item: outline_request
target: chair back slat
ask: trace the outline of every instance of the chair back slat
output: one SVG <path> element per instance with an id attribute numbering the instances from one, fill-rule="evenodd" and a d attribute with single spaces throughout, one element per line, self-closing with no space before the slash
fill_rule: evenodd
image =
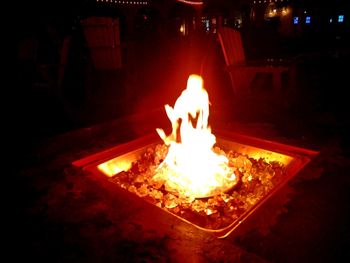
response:
<path id="1" fill-rule="evenodd" d="M 241 36 L 240 32 L 234 29 L 227 27 L 223 27 L 218 30 L 218 36 L 222 46 L 226 64 L 229 66 L 230 65 L 243 65 L 246 63 L 245 58 L 244 50 Z"/>
<path id="2" fill-rule="evenodd" d="M 82 19 L 82 23 L 88 47 L 89 47 L 92 59 L 94 63 L 96 69 L 101 70 L 119 70 L 122 66 L 121 42 L 120 37 L 120 27 L 118 18 L 102 17 L 90 17 L 83 20 Z"/>

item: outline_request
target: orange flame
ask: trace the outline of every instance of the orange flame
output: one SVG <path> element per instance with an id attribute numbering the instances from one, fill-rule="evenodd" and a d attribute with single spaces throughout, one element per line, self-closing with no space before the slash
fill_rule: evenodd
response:
<path id="1" fill-rule="evenodd" d="M 210 196 L 219 192 L 226 187 L 235 184 L 237 179 L 233 171 L 233 168 L 228 166 L 228 160 L 224 155 L 216 154 L 213 150 L 216 139 L 212 133 L 208 124 L 209 110 L 209 101 L 208 94 L 203 87 L 203 79 L 197 75 L 190 75 L 187 82 L 187 87 L 177 100 L 173 109 L 170 105 L 165 105 L 166 113 L 172 124 L 172 133 L 167 137 L 163 129 L 157 129 L 158 134 L 169 148 L 168 154 L 165 159 L 158 168 L 158 171 L 154 178 L 164 180 L 166 189 L 187 197 L 205 197 Z"/>

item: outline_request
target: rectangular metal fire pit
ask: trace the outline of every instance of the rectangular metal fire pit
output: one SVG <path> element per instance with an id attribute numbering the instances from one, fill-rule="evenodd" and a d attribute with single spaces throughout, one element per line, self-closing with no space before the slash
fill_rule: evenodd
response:
<path id="1" fill-rule="evenodd" d="M 255 202 L 244 210 L 237 217 L 226 217 L 224 226 L 215 222 L 221 219 L 208 213 L 208 220 L 212 222 L 211 226 L 207 227 L 200 223 L 201 220 L 197 220 L 193 215 L 183 211 L 175 213 L 173 209 L 159 208 L 204 231 L 210 232 L 220 238 L 226 237 L 238 228 L 242 223 L 255 214 L 258 209 L 262 209 L 262 205 L 273 196 L 302 169 L 306 165 L 319 153 L 312 150 L 292 146 L 226 131 L 215 131 L 218 146 L 225 151 L 233 151 L 256 160 L 263 160 L 267 162 L 282 164 L 284 171 L 283 176 Z M 162 143 L 161 139 L 155 133 L 124 144 L 119 145 L 98 153 L 73 162 L 73 165 L 80 168 L 84 171 L 103 178 L 113 183 L 118 176 L 129 169 L 149 148 Z M 236 193 L 232 195 L 227 195 L 234 204 Z M 224 198 L 219 199 L 224 204 L 229 201 Z M 202 219 L 205 215 L 204 211 L 200 211 Z M 229 209 L 235 209 L 231 204 Z M 194 202 L 201 203 L 201 199 Z M 115 187 L 119 187 L 117 183 Z M 149 201 L 147 198 L 143 200 Z M 157 203 L 153 202 L 154 206 Z"/>

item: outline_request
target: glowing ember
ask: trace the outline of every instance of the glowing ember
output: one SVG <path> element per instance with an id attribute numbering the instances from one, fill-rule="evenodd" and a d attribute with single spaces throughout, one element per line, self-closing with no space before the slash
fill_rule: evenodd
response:
<path id="1" fill-rule="evenodd" d="M 228 159 L 224 154 L 216 153 L 213 148 L 216 140 L 208 124 L 209 110 L 209 101 L 207 92 L 203 87 L 203 81 L 201 77 L 197 75 L 191 75 L 188 80 L 186 88 L 176 102 L 173 108 L 167 104 L 165 107 L 166 113 L 172 124 L 172 132 L 168 137 L 162 129 L 157 129 L 158 134 L 169 148 L 168 153 L 165 159 L 158 168 L 153 180 L 164 183 L 166 190 L 174 193 L 180 196 L 195 198 L 206 197 L 221 193 L 231 188 L 237 183 L 238 179 L 234 172 L 235 168 L 229 165 Z"/>

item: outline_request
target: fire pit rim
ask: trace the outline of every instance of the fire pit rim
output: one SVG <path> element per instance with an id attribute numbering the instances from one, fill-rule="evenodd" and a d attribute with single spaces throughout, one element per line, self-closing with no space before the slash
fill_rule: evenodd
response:
<path id="1" fill-rule="evenodd" d="M 291 163 L 291 167 L 286 176 L 286 178 L 280 182 L 255 204 L 241 215 L 228 226 L 218 229 L 208 229 L 197 225 L 184 218 L 181 217 L 162 208 L 160 209 L 204 231 L 212 233 L 219 238 L 224 238 L 228 236 L 252 214 L 257 210 L 278 191 L 284 186 L 316 156 L 319 152 L 315 150 L 308 149 L 259 138 L 229 131 L 223 130 L 214 131 L 217 136 L 218 140 L 229 140 L 241 144 L 266 150 L 293 157 L 293 162 Z M 126 154 L 142 147 L 142 148 L 159 143 L 161 143 L 161 139 L 155 133 L 151 133 L 128 142 L 123 143 L 72 162 L 73 166 L 89 172 L 101 174 L 103 173 L 97 170 L 97 165 Z"/>

